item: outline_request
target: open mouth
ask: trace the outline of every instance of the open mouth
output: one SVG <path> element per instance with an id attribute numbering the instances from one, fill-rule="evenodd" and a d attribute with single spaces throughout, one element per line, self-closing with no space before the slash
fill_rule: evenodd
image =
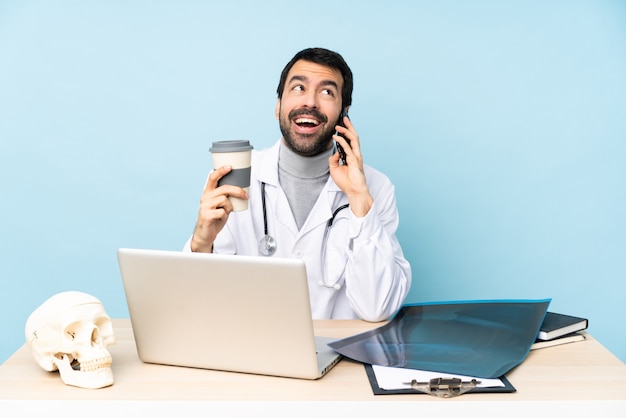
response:
<path id="1" fill-rule="evenodd" d="M 292 120 L 297 132 L 306 133 L 313 133 L 321 126 L 321 122 L 317 119 L 310 116 L 298 116 Z"/>
<path id="2" fill-rule="evenodd" d="M 294 121 L 298 126 L 306 128 L 310 128 L 318 126 L 321 123 L 317 120 L 309 117 L 299 117 L 294 120 Z"/>

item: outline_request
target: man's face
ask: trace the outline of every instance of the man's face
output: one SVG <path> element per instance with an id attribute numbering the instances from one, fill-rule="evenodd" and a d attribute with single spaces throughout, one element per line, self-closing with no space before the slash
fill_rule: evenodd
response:
<path id="1" fill-rule="evenodd" d="M 289 148 L 298 154 L 304 156 L 314 156 L 332 147 L 332 137 L 341 112 L 342 98 L 343 77 L 339 71 L 312 62 L 300 60 L 295 63 L 288 73 L 282 97 L 278 102 L 276 108 L 276 114 L 284 140 Z"/>

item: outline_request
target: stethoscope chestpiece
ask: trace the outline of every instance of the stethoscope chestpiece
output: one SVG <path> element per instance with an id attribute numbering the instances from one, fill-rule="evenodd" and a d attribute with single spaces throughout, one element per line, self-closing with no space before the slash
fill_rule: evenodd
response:
<path id="1" fill-rule="evenodd" d="M 275 253 L 277 248 L 275 239 L 271 235 L 266 234 L 259 242 L 259 253 L 265 256 L 270 256 Z"/>

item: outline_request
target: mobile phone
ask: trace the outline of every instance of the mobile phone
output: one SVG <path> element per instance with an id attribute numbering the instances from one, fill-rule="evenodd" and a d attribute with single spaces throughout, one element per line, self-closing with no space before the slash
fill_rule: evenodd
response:
<path id="1" fill-rule="evenodd" d="M 340 159 L 345 166 L 347 163 L 346 158 L 346 154 L 343 148 L 340 144 L 336 142 L 336 146 L 338 151 L 340 155 Z M 344 127 L 344 125 L 343 121 L 344 117 L 348 115 L 348 109 L 344 108 L 342 111 L 337 124 L 340 126 Z M 338 135 L 342 136 L 350 145 L 350 140 L 343 135 L 336 131 L 334 135 Z"/>

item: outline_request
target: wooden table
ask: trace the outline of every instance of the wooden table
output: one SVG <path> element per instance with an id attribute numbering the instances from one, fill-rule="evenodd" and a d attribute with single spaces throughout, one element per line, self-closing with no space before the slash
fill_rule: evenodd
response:
<path id="1" fill-rule="evenodd" d="M 466 394 L 449 400 L 427 395 L 373 395 L 363 364 L 344 359 L 322 379 L 313 381 L 167 366 L 144 364 L 138 359 L 129 319 L 114 319 L 117 343 L 109 347 L 113 360 L 114 386 L 95 390 L 64 386 L 57 372 L 46 372 L 35 363 L 27 347 L 23 346 L 0 366 L 0 413 L 14 409 L 22 415 L 32 413 L 88 417 L 101 416 L 114 417 L 121 412 L 126 416 L 137 413 L 159 416 L 207 416 L 213 410 L 219 410 L 218 417 L 241 416 L 292 416 L 306 417 L 343 416 L 399 416 L 412 417 L 428 413 L 458 414 L 463 417 L 504 413 L 508 416 L 543 415 L 542 411 L 558 416 L 605 413 L 626 418 L 626 365 L 589 335 L 586 341 L 532 351 L 523 363 L 506 375 L 518 392 L 499 394 Z M 366 331 L 380 325 L 359 321 L 315 321 L 316 334 L 333 337 L 344 337 Z"/>

